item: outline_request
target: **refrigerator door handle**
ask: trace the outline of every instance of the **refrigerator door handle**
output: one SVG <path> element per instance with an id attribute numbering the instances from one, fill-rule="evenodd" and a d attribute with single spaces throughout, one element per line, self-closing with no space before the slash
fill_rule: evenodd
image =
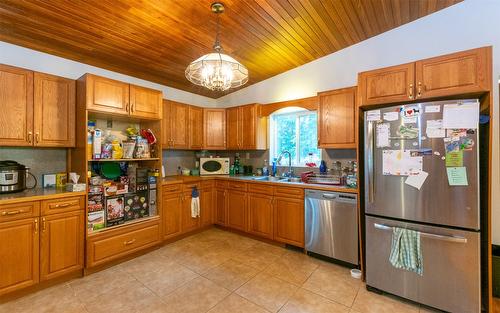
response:
<path id="1" fill-rule="evenodd" d="M 453 236 L 441 235 L 424 232 L 420 232 L 420 235 L 427 238 L 436 239 L 444 241 L 459 243 L 467 243 L 467 239 L 463 237 L 459 236 Z M 374 223 L 374 227 L 377 229 L 382 230 L 393 230 L 393 227 L 382 224 L 376 223 Z"/>
<path id="2" fill-rule="evenodd" d="M 374 129 L 374 123 L 370 121 L 369 123 L 368 130 L 368 138 L 369 142 L 368 147 L 368 180 L 369 198 L 368 196 L 369 203 L 373 203 L 374 201 L 375 188 L 374 175 L 375 149 L 374 147 L 375 143 L 374 132 L 373 127 Z"/>

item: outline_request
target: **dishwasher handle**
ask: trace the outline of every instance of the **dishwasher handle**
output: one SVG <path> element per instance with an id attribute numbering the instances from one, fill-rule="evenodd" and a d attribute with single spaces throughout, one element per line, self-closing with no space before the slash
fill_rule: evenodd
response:
<path id="1" fill-rule="evenodd" d="M 333 200 L 337 198 L 337 194 L 325 193 L 323 193 L 322 196 L 322 198 L 330 200 Z"/>

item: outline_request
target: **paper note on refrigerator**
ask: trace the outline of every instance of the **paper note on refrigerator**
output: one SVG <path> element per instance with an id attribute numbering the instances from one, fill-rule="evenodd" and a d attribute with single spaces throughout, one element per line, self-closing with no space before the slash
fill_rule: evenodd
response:
<path id="1" fill-rule="evenodd" d="M 381 118 L 381 114 L 380 110 L 371 110 L 373 111 L 368 111 L 366 114 L 366 120 L 369 121 L 379 121 Z"/>
<path id="2" fill-rule="evenodd" d="M 467 103 L 447 104 L 443 106 L 443 128 L 450 129 L 477 129 L 479 120 L 479 103 L 475 102 L 476 103 Z"/>
<path id="3" fill-rule="evenodd" d="M 444 138 L 446 134 L 446 130 L 441 126 L 443 125 L 442 120 L 427 120 L 426 134 L 428 138 Z"/>
<path id="4" fill-rule="evenodd" d="M 394 111 L 392 112 L 387 112 L 383 113 L 383 119 L 387 121 L 397 121 L 399 118 L 399 112 Z"/>
<path id="5" fill-rule="evenodd" d="M 419 174 L 422 170 L 423 160 L 423 156 L 411 156 L 410 151 L 396 150 L 383 150 L 383 175 L 407 176 L 411 175 L 415 175 Z"/>
<path id="6" fill-rule="evenodd" d="M 425 106 L 425 113 L 439 113 L 440 111 L 440 105 L 429 105 Z"/>
<path id="7" fill-rule="evenodd" d="M 389 140 L 390 134 L 390 125 L 387 123 L 381 123 L 383 124 L 378 124 L 376 128 L 376 144 L 377 148 L 390 147 L 390 138 Z"/>
<path id="8" fill-rule="evenodd" d="M 446 167 L 447 171 L 448 181 L 450 186 L 468 186 L 466 167 Z"/>
<path id="9" fill-rule="evenodd" d="M 405 184 L 409 185 L 418 189 L 419 190 L 420 190 L 428 175 L 428 173 L 424 171 L 422 171 L 416 175 L 407 176 L 409 177 L 405 180 Z"/>

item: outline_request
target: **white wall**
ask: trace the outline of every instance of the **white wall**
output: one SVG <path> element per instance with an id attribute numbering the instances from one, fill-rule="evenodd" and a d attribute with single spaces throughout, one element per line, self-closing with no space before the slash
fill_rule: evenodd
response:
<path id="1" fill-rule="evenodd" d="M 492 237 L 494 244 L 500 244 L 500 196 L 498 118 L 499 114 L 498 79 L 500 75 L 500 0 L 466 0 L 465 1 L 441 11 L 377 36 L 284 73 L 225 96 L 218 99 L 218 106 L 225 107 L 248 103 L 267 103 L 314 96 L 316 92 L 357 85 L 357 72 L 404 63 L 448 53 L 484 46 L 493 45 L 494 116 L 493 121 L 493 135 Z"/>
<path id="2" fill-rule="evenodd" d="M 0 63 L 25 68 L 32 70 L 51 74 L 73 79 L 76 79 L 86 73 L 91 73 L 110 78 L 134 84 L 163 91 L 163 98 L 201 106 L 211 107 L 215 107 L 217 102 L 216 99 L 209 98 L 159 84 L 111 71 L 89 65 L 48 54 L 0 41 Z"/>

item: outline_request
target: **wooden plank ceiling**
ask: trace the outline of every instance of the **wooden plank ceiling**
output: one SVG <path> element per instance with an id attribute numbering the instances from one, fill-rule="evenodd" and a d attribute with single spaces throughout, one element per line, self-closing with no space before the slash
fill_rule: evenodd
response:
<path id="1" fill-rule="evenodd" d="M 211 0 L 48 0 L 44 1 L 28 0 L 0 0 L 0 40 L 137 77 L 202 95 L 217 98 L 223 95 L 191 84 L 184 76 L 184 70 L 191 61 L 212 50 L 215 32 L 215 17 L 210 10 Z M 457 0 L 229 0 L 224 0 L 226 11 L 221 18 L 221 40 L 224 51 L 245 65 L 249 69 L 250 79 L 247 86 L 291 69 L 462 1 Z"/>

